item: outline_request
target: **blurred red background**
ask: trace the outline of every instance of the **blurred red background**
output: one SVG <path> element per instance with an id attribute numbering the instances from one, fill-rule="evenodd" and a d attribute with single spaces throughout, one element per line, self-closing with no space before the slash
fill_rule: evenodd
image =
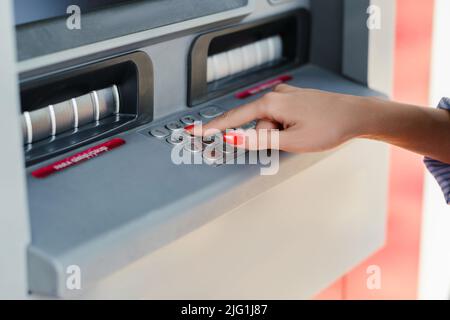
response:
<path id="1" fill-rule="evenodd" d="M 316 297 L 316 299 L 418 299 L 418 284 L 422 211 L 424 176 L 424 168 L 421 157 L 400 149 L 392 147 L 391 152 L 387 237 L 385 247 L 373 256 L 339 280 L 332 286 Z M 397 0 L 395 58 L 393 99 L 398 101 L 421 105 L 428 105 L 429 98 L 430 69 L 433 26 L 434 0 Z M 366 271 L 369 265 L 378 265 L 381 269 L 381 288 L 377 290 L 369 290 L 366 285 L 368 275 Z"/>

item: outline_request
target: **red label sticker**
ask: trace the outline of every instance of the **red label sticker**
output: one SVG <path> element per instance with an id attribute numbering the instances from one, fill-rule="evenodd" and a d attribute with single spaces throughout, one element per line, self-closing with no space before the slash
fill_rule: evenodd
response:
<path id="1" fill-rule="evenodd" d="M 272 88 L 280 84 L 284 83 L 293 79 L 293 77 L 289 75 L 284 75 L 277 78 L 273 79 L 254 87 L 238 93 L 234 96 L 239 99 L 244 99 L 268 89 Z"/>
<path id="2" fill-rule="evenodd" d="M 32 176 L 36 178 L 44 178 L 50 175 L 55 173 L 66 169 L 96 157 L 104 153 L 112 150 L 116 148 L 125 144 L 125 140 L 119 138 L 115 138 L 106 142 L 90 148 L 71 156 L 47 166 L 43 167 L 32 172 Z"/>

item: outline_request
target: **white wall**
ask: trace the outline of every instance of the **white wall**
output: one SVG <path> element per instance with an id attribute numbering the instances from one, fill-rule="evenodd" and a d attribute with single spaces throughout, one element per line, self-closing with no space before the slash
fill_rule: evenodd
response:
<path id="1" fill-rule="evenodd" d="M 15 64 L 15 44 L 12 14 L 12 1 L 0 1 L 0 32 L 1 36 L 0 53 L 0 95 L 2 102 L 0 107 L 2 111 L 0 119 L 0 134 L 2 141 L 0 163 L 0 299 L 10 299 L 25 298 L 27 293 L 26 274 L 26 246 L 29 240 L 28 221 L 28 214 L 26 206 L 24 164 L 21 133 L 19 127 L 18 86 Z"/>
<path id="2" fill-rule="evenodd" d="M 381 29 L 375 29 L 370 31 L 369 38 L 369 43 L 368 84 L 370 88 L 377 90 L 391 96 L 393 92 L 395 39 L 396 15 L 396 1 L 388 0 L 371 0 L 371 4 L 380 7 Z"/>
<path id="3" fill-rule="evenodd" d="M 450 299 L 450 207 L 446 205 L 441 191 L 438 185 L 432 176 L 427 173 L 425 182 L 424 201 L 424 209 L 422 229 L 421 252 L 419 287 L 419 299 Z M 447 16 L 450 12 L 450 1 L 446 0 L 436 0 L 434 24 L 433 47 L 431 73 L 430 104 L 435 107 L 443 96 L 450 96 L 450 42 L 448 36 L 450 29 L 450 21 Z"/>

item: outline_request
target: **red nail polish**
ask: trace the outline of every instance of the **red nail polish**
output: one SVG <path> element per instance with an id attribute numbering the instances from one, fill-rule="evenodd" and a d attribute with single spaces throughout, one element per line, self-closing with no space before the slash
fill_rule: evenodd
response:
<path id="1" fill-rule="evenodd" d="M 192 131 L 194 129 L 194 125 L 189 125 L 185 127 L 184 130 L 187 131 Z"/>
<path id="2" fill-rule="evenodd" d="M 238 134 L 234 133 L 228 133 L 223 136 L 223 138 L 224 142 L 233 145 L 242 145 L 244 142 L 244 137 Z"/>

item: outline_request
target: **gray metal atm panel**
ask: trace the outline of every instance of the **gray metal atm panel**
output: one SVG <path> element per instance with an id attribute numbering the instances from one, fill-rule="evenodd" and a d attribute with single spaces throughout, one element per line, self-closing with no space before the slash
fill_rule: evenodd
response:
<path id="1" fill-rule="evenodd" d="M 237 10 L 236 17 L 248 14 L 249 0 L 208 1 L 200 0 L 192 0 L 188 1 L 182 0 L 147 1 L 141 0 L 130 3 L 92 12 L 82 13 L 81 18 L 81 28 L 77 30 L 72 30 L 66 27 L 66 21 L 68 16 L 19 26 L 17 32 L 18 57 L 20 61 L 52 53 L 98 42 L 160 27 L 222 13 L 233 10 Z"/>
<path id="2" fill-rule="evenodd" d="M 330 154 L 300 155 L 281 154 L 280 172 L 274 176 L 260 176 L 260 167 L 256 165 L 211 167 L 207 165 L 177 166 L 171 163 L 170 156 L 171 147 L 167 144 L 142 134 L 142 130 L 202 109 L 204 105 L 160 120 L 149 126 L 140 128 L 119 136 L 126 140 L 126 145 L 106 155 L 42 180 L 32 178 L 29 173 L 39 166 L 28 168 L 28 187 L 32 233 L 32 242 L 28 250 L 29 285 L 32 292 L 63 297 L 71 296 L 73 292 L 66 289 L 66 267 L 72 265 L 80 266 L 83 273 L 83 288 L 88 288 L 107 275 L 177 239 L 288 179 L 294 174 L 312 165 Z M 376 96 L 380 94 L 309 64 L 289 73 L 294 76 L 293 85 L 366 96 Z M 230 95 L 210 102 L 225 109 L 233 108 L 243 102 Z"/>

